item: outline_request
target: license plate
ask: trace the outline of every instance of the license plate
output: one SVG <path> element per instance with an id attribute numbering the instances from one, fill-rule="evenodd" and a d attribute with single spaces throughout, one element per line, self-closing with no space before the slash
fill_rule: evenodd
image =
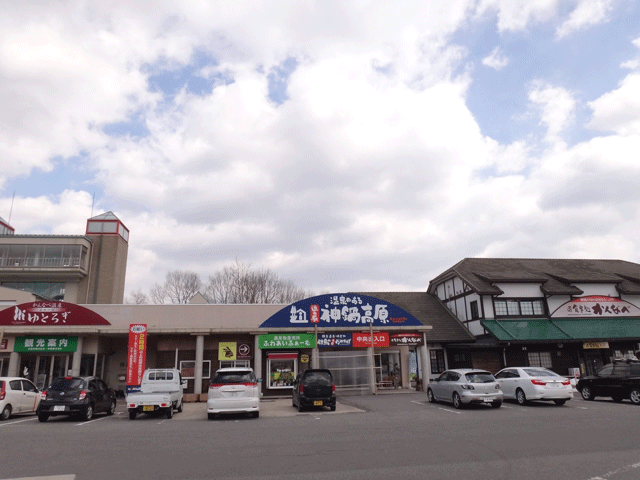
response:
<path id="1" fill-rule="evenodd" d="M 486 399 L 485 397 L 483 401 L 486 403 L 489 403 L 494 401 L 494 398 L 492 397 L 487 397 Z"/>
<path id="2" fill-rule="evenodd" d="M 152 411 L 154 410 L 154 406 L 152 405 L 146 405 L 144 406 L 143 407 L 143 411 Z"/>
<path id="3" fill-rule="evenodd" d="M 55 407 L 54 405 L 53 411 L 64 411 L 66 410 L 66 406 L 62 405 L 56 405 Z"/>
<path id="4" fill-rule="evenodd" d="M 313 404 L 315 406 L 321 406 L 323 405 L 323 401 L 314 401 Z"/>

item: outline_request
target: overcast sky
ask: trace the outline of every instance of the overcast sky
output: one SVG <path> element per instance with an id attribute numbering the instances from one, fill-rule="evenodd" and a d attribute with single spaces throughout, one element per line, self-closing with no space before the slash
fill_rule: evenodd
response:
<path id="1" fill-rule="evenodd" d="M 198 272 L 203 278 L 238 260 L 257 268 L 268 268 L 314 293 L 424 290 L 432 278 L 465 257 L 616 258 L 640 263 L 640 2 L 628 0 L 292 1 L 40 1 L 0 2 L 0 214 L 20 234 L 84 234 L 88 217 L 112 210 L 131 231 L 125 294 L 163 282 L 166 272 L 178 269 Z"/>

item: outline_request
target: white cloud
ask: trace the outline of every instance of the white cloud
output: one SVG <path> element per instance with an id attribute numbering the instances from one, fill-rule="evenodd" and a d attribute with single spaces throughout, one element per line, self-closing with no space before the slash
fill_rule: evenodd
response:
<path id="1" fill-rule="evenodd" d="M 570 17 L 557 28 L 556 33 L 556 38 L 562 38 L 576 31 L 601 23 L 607 19 L 607 13 L 612 9 L 613 0 L 581 0 L 569 16 Z"/>
<path id="2" fill-rule="evenodd" d="M 551 142 L 559 140 L 561 132 L 573 121 L 576 106 L 576 102 L 571 93 L 567 90 L 561 87 L 555 87 L 539 81 L 533 82 L 528 94 L 529 101 L 541 110 L 541 124 L 545 125 L 547 129 L 546 139 Z"/>
<path id="3" fill-rule="evenodd" d="M 498 71 L 501 70 L 509 64 L 509 58 L 505 56 L 499 47 L 495 47 L 491 54 L 486 57 L 482 59 L 482 64 Z"/>
<path id="4" fill-rule="evenodd" d="M 588 124 L 590 128 L 602 131 L 610 131 L 615 132 L 621 135 L 640 134 L 640 73 L 632 73 L 625 78 L 617 89 L 606 93 L 597 99 L 588 103 L 589 107 L 593 110 L 593 114 L 592 118 Z"/>

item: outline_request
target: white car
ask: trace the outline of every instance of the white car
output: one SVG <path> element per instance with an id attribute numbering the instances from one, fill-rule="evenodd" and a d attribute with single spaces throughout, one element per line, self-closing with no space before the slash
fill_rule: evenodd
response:
<path id="1" fill-rule="evenodd" d="M 255 418 L 259 418 L 260 402 L 260 393 L 256 377 L 252 368 L 236 368 L 224 368 L 217 370 L 209 385 L 207 407 L 208 419 L 212 420 L 218 415 L 222 413 L 247 413 L 251 415 Z"/>
<path id="2" fill-rule="evenodd" d="M 563 405 L 567 401 L 573 398 L 573 389 L 570 380 L 548 369 L 540 367 L 510 367 L 501 370 L 495 375 L 501 386 L 505 399 L 515 399 L 520 405 L 524 405 L 531 400 L 551 400 L 557 405 Z"/>
<path id="3" fill-rule="evenodd" d="M 41 400 L 41 393 L 35 385 L 29 380 L 25 378 L 15 377 L 0 377 L 0 420 L 7 420 L 12 414 L 21 413 L 35 413 L 38 406 Z"/>

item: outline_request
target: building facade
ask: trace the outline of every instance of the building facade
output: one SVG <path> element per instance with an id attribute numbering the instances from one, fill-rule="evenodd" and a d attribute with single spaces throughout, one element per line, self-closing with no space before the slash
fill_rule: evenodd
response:
<path id="1" fill-rule="evenodd" d="M 84 304 L 95 304 L 99 303 L 114 304 L 123 303 L 128 248 L 129 230 L 111 211 L 88 219 L 85 235 L 16 235 L 14 229 L 5 222 L 0 220 L 0 287 L 4 287 L 29 292 L 45 299 Z"/>
<path id="2" fill-rule="evenodd" d="M 476 339 L 473 344 L 449 346 L 447 358 L 449 367 L 472 367 L 485 368 L 494 372 L 505 366 L 540 366 L 549 368 L 563 375 L 592 374 L 614 358 L 633 356 L 640 347 L 640 264 L 617 260 L 507 259 L 483 258 L 467 258 L 444 272 L 430 282 L 428 293 L 438 297 Z"/>

